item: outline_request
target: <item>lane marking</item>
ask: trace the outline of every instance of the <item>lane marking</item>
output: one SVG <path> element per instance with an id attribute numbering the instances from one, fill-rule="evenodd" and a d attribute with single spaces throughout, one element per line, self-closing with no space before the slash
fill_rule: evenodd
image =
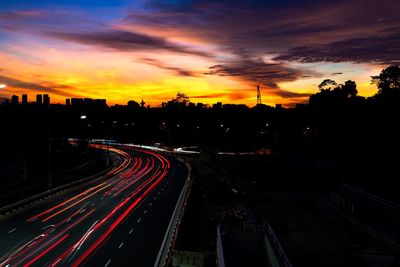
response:
<path id="1" fill-rule="evenodd" d="M 44 230 L 47 228 L 56 226 L 53 224 L 50 225 L 46 226 L 41 229 Z"/>
<path id="2" fill-rule="evenodd" d="M 121 243 L 118 248 L 119 248 L 119 249 L 123 246 L 124 242 L 121 242 Z"/>
<path id="3" fill-rule="evenodd" d="M 138 224 L 141 220 L 141 219 L 140 217 L 137 221 Z"/>
<path id="4" fill-rule="evenodd" d="M 134 229 L 130 229 L 129 234 L 130 236 L 132 234 L 133 230 Z"/>
<path id="5" fill-rule="evenodd" d="M 110 258 L 104 266 L 106 267 L 111 263 L 111 259 Z"/>
<path id="6" fill-rule="evenodd" d="M 33 241 L 32 243 L 27 246 L 27 247 L 31 247 L 32 245 L 36 243 L 36 241 Z"/>
<path id="7" fill-rule="evenodd" d="M 154 199 L 155 200 L 158 198 L 155 196 Z"/>
<path id="8" fill-rule="evenodd" d="M 145 215 L 147 212 L 147 208 L 144 212 Z"/>
<path id="9" fill-rule="evenodd" d="M 91 206 L 94 206 L 95 204 L 96 203 L 92 203 Z"/>
<path id="10" fill-rule="evenodd" d="M 149 206 L 152 206 L 152 202 L 151 203 L 150 201 Z"/>
<path id="11" fill-rule="evenodd" d="M 16 232 L 16 228 L 13 229 L 8 232 L 10 234 L 14 232 L 15 230 Z"/>

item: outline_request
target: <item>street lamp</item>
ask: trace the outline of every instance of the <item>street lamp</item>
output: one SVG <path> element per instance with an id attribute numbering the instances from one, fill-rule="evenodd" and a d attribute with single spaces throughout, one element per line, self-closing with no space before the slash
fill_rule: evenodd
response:
<path id="1" fill-rule="evenodd" d="M 49 156 L 48 161 L 48 187 L 49 191 L 51 189 L 53 185 L 52 184 L 52 160 L 51 149 L 52 151 L 51 142 L 51 122 L 49 122 L 48 133 L 49 136 L 48 143 Z"/>

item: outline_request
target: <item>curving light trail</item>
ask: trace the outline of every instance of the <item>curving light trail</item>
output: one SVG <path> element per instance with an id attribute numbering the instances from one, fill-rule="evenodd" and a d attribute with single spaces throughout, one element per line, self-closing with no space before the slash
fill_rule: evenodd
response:
<path id="1" fill-rule="evenodd" d="M 120 149 L 97 144 L 92 146 L 101 149 L 107 149 L 117 154 L 123 159 L 120 165 L 114 168 L 101 178 L 97 180 L 89 187 L 66 196 L 46 209 L 38 212 L 28 217 L 24 223 L 38 228 L 35 234 L 29 237 L 20 245 L 12 249 L 0 259 L 0 267 L 11 266 L 57 266 L 62 265 L 79 266 L 87 262 L 110 237 L 126 218 L 130 216 L 141 203 L 168 175 L 171 167 L 169 160 L 163 156 L 154 152 L 125 146 L 123 150 L 130 150 L 131 154 Z"/>

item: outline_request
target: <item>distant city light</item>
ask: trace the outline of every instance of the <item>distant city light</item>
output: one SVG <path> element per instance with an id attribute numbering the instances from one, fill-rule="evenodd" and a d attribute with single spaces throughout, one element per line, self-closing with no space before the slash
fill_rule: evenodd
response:
<path id="1" fill-rule="evenodd" d="M 6 85 L 6 84 L 0 84 L 0 89 L 8 87 Z"/>

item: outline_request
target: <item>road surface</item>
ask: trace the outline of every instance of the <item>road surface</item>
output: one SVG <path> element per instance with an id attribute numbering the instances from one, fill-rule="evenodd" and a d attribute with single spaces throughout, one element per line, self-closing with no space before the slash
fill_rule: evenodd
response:
<path id="1" fill-rule="evenodd" d="M 125 146 L 120 146 L 110 150 L 118 155 L 117 166 L 102 177 L 91 182 L 52 198 L 47 201 L 23 210 L 0 220 L 0 267 L 13 266 L 153 266 L 161 245 L 167 227 L 188 173 L 187 169 L 181 162 L 161 155 L 154 152 Z"/>

